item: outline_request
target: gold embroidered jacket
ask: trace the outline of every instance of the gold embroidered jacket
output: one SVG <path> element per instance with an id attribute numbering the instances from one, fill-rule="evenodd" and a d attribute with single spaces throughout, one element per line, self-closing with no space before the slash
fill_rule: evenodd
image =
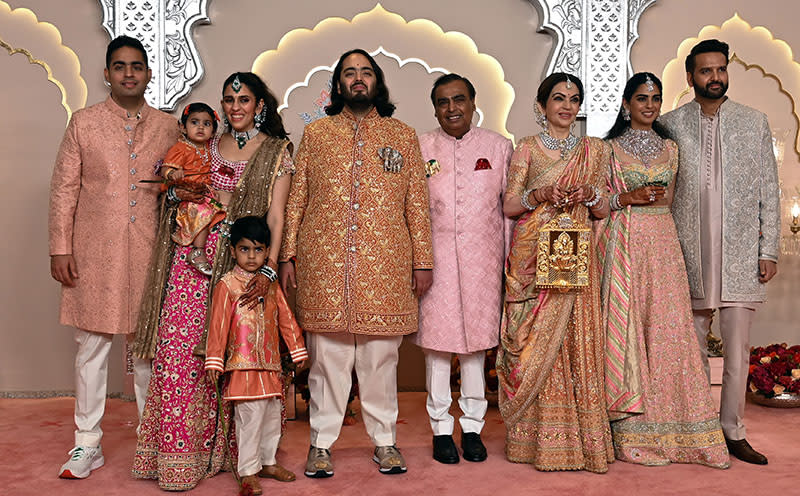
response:
<path id="1" fill-rule="evenodd" d="M 396 119 L 379 116 L 374 108 L 359 123 L 346 107 L 342 113 L 315 121 L 306 127 L 295 161 L 296 169 L 288 199 L 281 255 L 282 262 L 296 256 L 297 292 L 297 317 L 304 330 L 314 332 L 345 332 L 374 335 L 403 335 L 417 331 L 418 303 L 411 290 L 412 270 L 433 268 L 427 186 L 417 138 L 413 129 Z M 398 159 L 386 160 L 392 154 L 389 147 L 402 155 L 402 166 L 397 171 Z"/>

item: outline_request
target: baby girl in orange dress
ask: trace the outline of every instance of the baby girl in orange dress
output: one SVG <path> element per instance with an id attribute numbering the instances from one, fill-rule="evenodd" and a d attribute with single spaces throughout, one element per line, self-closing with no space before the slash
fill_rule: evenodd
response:
<path id="1" fill-rule="evenodd" d="M 197 102 L 187 105 L 181 116 L 181 130 L 184 136 L 168 152 L 163 162 L 161 174 L 169 182 L 180 182 L 194 186 L 211 186 L 210 167 L 211 163 L 207 143 L 216 134 L 218 117 L 215 111 L 206 104 Z M 211 196 L 207 196 L 202 202 L 197 203 L 186 201 L 180 202 L 176 216 L 176 229 L 172 236 L 173 241 L 183 246 L 193 245 L 189 262 L 202 273 L 211 276 L 212 269 L 205 252 L 205 245 L 214 216 L 221 209 Z"/>

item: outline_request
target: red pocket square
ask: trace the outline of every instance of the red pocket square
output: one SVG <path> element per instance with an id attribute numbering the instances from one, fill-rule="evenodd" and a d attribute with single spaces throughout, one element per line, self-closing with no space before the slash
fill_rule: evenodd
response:
<path id="1" fill-rule="evenodd" d="M 479 158 L 476 162 L 475 169 L 473 170 L 485 170 L 490 169 L 492 168 L 488 159 L 484 158 Z"/>

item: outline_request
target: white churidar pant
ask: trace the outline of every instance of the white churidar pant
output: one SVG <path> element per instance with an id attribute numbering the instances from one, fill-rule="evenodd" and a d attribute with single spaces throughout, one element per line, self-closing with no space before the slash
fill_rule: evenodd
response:
<path id="1" fill-rule="evenodd" d="M 450 384 L 451 364 L 451 353 L 425 349 L 426 377 L 426 385 L 428 392 L 426 405 L 434 435 L 452 435 L 454 428 L 454 417 L 449 413 L 452 397 Z M 458 403 L 463 414 L 459 419 L 462 433 L 471 432 L 479 434 L 483 427 L 488 404 L 485 398 L 485 386 L 484 369 L 485 351 L 480 351 L 469 354 L 458 354 L 461 374 L 461 393 Z"/>

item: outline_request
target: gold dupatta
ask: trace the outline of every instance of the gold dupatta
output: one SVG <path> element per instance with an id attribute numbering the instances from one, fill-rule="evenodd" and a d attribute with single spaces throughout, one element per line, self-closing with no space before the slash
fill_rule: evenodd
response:
<path id="1" fill-rule="evenodd" d="M 506 264 L 506 292 L 501 330 L 501 342 L 498 351 L 497 366 L 499 382 L 499 406 L 507 428 L 511 428 L 534 402 L 550 372 L 566 334 L 570 320 L 577 326 L 592 325 L 594 308 L 590 305 L 576 304 L 581 292 L 597 291 L 595 279 L 587 289 L 565 291 L 537 288 L 535 284 L 539 230 L 562 211 L 544 202 L 531 212 L 523 215 L 515 227 L 510 251 Z M 583 138 L 563 169 L 559 173 L 558 162 L 537 177 L 531 187 L 540 188 L 556 182 L 563 186 L 596 183 L 598 173 L 591 162 L 590 139 Z M 585 225 L 589 222 L 589 209 L 579 203 L 566 210 L 576 222 Z"/>

